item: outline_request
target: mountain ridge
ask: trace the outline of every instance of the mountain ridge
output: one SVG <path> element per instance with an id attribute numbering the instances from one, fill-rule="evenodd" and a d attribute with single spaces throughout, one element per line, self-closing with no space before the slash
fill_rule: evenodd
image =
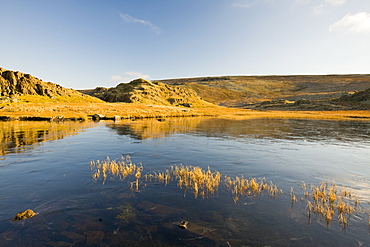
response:
<path id="1" fill-rule="evenodd" d="M 160 105 L 202 108 L 220 106 L 254 109 L 295 110 L 340 110 L 357 109 L 362 110 L 370 108 L 370 74 L 323 75 L 302 75 L 248 76 L 226 76 L 171 79 L 152 81 L 141 79 L 134 80 L 129 83 L 121 83 L 111 88 L 98 87 L 92 90 L 77 90 L 65 88 L 57 84 L 43 81 L 31 75 L 16 71 L 12 71 L 0 68 L 0 103 L 15 102 L 34 102 L 38 103 L 51 102 L 113 102 L 140 103 L 150 105 Z"/>
<path id="2" fill-rule="evenodd" d="M 195 107 L 213 107 L 214 105 L 200 98 L 194 90 L 185 86 L 171 85 L 155 81 L 150 81 L 140 78 L 127 83 L 121 83 L 114 87 L 110 88 L 98 87 L 89 93 L 92 96 L 94 96 L 108 102 L 142 103 L 147 104 L 155 104 L 172 106 Z"/>
<path id="3" fill-rule="evenodd" d="M 24 73 L 17 71 L 7 70 L 0 67 L 0 102 L 4 103 L 9 102 L 29 101 L 36 100 L 49 101 L 56 101 L 60 100 L 65 102 L 69 100 L 85 102 L 97 102 L 100 101 L 96 99 L 81 93 L 73 89 L 69 89 L 61 86 L 57 84 L 50 82 L 45 82 L 38 78 L 29 74 Z M 34 97 L 27 97 L 32 96 Z"/>
<path id="4" fill-rule="evenodd" d="M 219 105 L 230 107 L 243 107 L 267 101 L 277 101 L 281 100 L 296 101 L 303 99 L 312 100 L 329 100 L 352 94 L 358 91 L 363 91 L 370 88 L 370 74 L 344 74 L 342 75 L 282 75 L 260 76 L 233 76 L 205 77 L 187 78 L 158 80 L 161 82 L 172 85 L 184 85 L 196 91 L 200 97 L 209 102 Z"/>

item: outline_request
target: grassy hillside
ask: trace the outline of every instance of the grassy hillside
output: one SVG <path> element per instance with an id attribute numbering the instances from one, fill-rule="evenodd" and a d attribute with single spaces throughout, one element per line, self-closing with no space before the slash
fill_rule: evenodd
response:
<path id="1" fill-rule="evenodd" d="M 66 102 L 102 102 L 101 100 L 81 93 L 75 90 L 66 88 L 54 83 L 49 82 L 45 82 L 31 75 L 22 73 L 17 71 L 12 71 L 0 68 L 0 104 L 11 103 L 25 103 Z"/>
<path id="2" fill-rule="evenodd" d="M 170 85 L 156 81 L 149 81 L 142 79 L 132 80 L 130 83 L 121 83 L 115 87 L 109 89 L 100 87 L 93 90 L 90 94 L 103 100 L 109 102 L 141 103 L 146 104 L 151 104 L 171 106 L 194 107 L 214 107 L 214 105 L 201 99 L 194 90 L 182 85 Z M 87 93 L 87 89 L 83 92 Z"/>
<path id="3" fill-rule="evenodd" d="M 257 117 L 272 118 L 308 118 L 331 119 L 370 119 L 370 75 L 338 75 L 316 76 L 232 76 L 174 79 L 150 82 L 142 79 L 135 80 L 130 83 L 122 83 L 113 88 L 98 88 L 81 92 L 65 88 L 50 82 L 45 82 L 33 76 L 0 68 L 0 120 L 23 119 L 74 119 L 78 120 L 87 119 L 96 114 L 104 115 L 108 118 L 123 119 L 152 118 L 160 119 L 168 117 L 210 116 L 240 118 L 253 118 Z M 107 103 L 102 100 L 113 102 L 128 102 L 126 103 Z M 222 107 L 239 107 L 239 109 Z M 85 94 L 91 94 L 95 97 Z"/>
<path id="4" fill-rule="evenodd" d="M 328 100 L 350 94 L 370 88 L 370 75 L 299 75 L 295 76 L 234 76 L 212 77 L 161 80 L 161 82 L 172 85 L 185 85 L 193 89 L 205 100 L 215 104 L 232 107 L 241 107 L 265 101 L 276 101 L 281 100 L 296 101 L 301 99 L 312 100 Z"/>

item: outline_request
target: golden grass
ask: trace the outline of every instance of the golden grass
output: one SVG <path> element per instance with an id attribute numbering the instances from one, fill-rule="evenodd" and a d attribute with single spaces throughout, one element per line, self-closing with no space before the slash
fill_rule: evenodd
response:
<path id="1" fill-rule="evenodd" d="M 211 171 L 208 166 L 208 170 L 204 170 L 199 167 L 187 166 L 179 165 L 181 166 L 176 166 L 170 167 L 177 180 L 178 187 L 184 190 L 184 197 L 187 190 L 192 189 L 194 194 L 194 197 L 197 198 L 199 193 L 202 198 L 208 197 L 213 194 L 217 191 L 220 183 L 221 178 L 221 174 L 215 171 Z"/>
<path id="2" fill-rule="evenodd" d="M 370 87 L 369 75 L 332 75 L 328 76 L 322 75 L 292 75 L 290 76 L 234 76 L 191 78 L 161 80 L 165 83 L 175 85 L 185 85 L 195 90 L 199 96 L 209 102 L 231 106 L 247 103 L 255 103 L 268 100 L 285 99 L 297 100 L 302 98 L 311 99 L 325 99 L 336 98 L 346 92 L 362 91 Z"/>
<path id="3" fill-rule="evenodd" d="M 239 200 L 240 196 L 249 196 L 251 195 L 256 196 L 260 194 L 265 190 L 269 191 L 270 196 L 274 198 L 276 198 L 276 197 L 278 193 L 282 194 L 282 190 L 278 190 L 277 186 L 272 183 L 272 181 L 271 180 L 269 184 L 264 180 L 266 179 L 262 178 L 258 180 L 255 178 L 246 179 L 242 176 L 240 177 L 238 176 L 234 179 L 230 177 L 226 176 L 224 181 L 226 185 L 227 189 L 231 191 L 233 196 L 233 199 L 235 203 Z"/>
<path id="4" fill-rule="evenodd" d="M 131 162 L 129 155 L 119 160 L 112 160 L 108 157 L 103 161 L 90 161 L 90 167 L 92 171 L 92 176 L 95 181 L 102 180 L 103 185 L 109 178 L 119 177 L 121 181 L 130 176 L 135 180 L 129 183 L 130 190 L 139 191 L 140 179 L 144 178 L 146 183 L 157 181 L 166 185 L 173 181 L 177 182 L 177 187 L 184 191 L 184 198 L 189 190 L 191 191 L 195 198 L 201 197 L 202 199 L 209 198 L 219 190 L 220 185 L 224 186 L 225 190 L 231 192 L 231 196 L 235 204 L 242 196 L 251 196 L 256 197 L 266 191 L 272 199 L 284 193 L 271 180 L 268 184 L 265 178 L 252 178 L 247 179 L 242 176 L 237 176 L 233 178 L 222 174 L 209 168 L 205 170 L 200 167 L 194 166 L 175 165 L 170 167 L 163 172 L 153 172 L 142 176 L 143 168 L 142 164 L 136 165 Z M 309 225 L 314 214 L 320 222 L 322 219 L 328 227 L 333 220 L 337 220 L 338 224 L 343 228 L 347 226 L 350 215 L 357 211 L 361 211 L 358 197 L 344 187 L 339 187 L 334 183 L 322 182 L 318 185 L 312 185 L 309 190 L 303 181 L 302 186 L 303 195 L 299 198 L 301 202 L 306 202 L 305 208 L 308 218 Z M 290 198 L 292 207 L 299 202 L 293 187 L 290 188 Z"/>
<path id="5" fill-rule="evenodd" d="M 337 111 L 260 111 L 235 108 L 230 108 L 215 106 L 211 108 L 191 108 L 141 104 L 123 103 L 25 103 L 21 104 L 16 103 L 12 104 L 3 104 L 0 108 L 0 115 L 14 119 L 21 117 L 43 117 L 48 118 L 56 116 L 62 116 L 66 118 L 83 119 L 88 119 L 90 115 L 101 114 L 112 118 L 117 115 L 123 118 L 152 118 L 175 117 L 208 116 L 236 119 L 267 118 L 311 119 L 344 120 L 370 120 L 370 111 L 364 110 Z"/>
<path id="6" fill-rule="evenodd" d="M 166 185 L 170 183 L 171 181 L 176 180 L 178 187 L 184 191 L 184 198 L 186 195 L 187 191 L 192 191 L 195 198 L 196 198 L 200 195 L 203 199 L 211 197 L 215 193 L 217 192 L 221 182 L 224 184 L 227 190 L 231 191 L 234 203 L 236 203 L 241 196 L 256 196 L 260 194 L 265 190 L 269 191 L 270 196 L 276 198 L 278 193 L 282 194 L 282 190 L 278 190 L 277 186 L 271 182 L 267 184 L 264 178 L 260 179 L 253 178 L 247 179 L 237 176 L 235 179 L 225 175 L 223 181 L 221 180 L 222 176 L 220 172 L 216 171 L 212 171 L 209 167 L 206 171 L 200 167 L 195 166 L 173 165 L 164 172 L 153 172 L 143 176 L 146 182 L 150 182 L 157 181 Z M 130 159 L 130 156 L 120 158 L 122 160 L 112 160 L 108 157 L 103 161 L 90 161 L 90 168 L 92 171 L 92 176 L 95 181 L 102 179 L 103 185 L 109 177 L 113 178 L 118 176 L 121 181 L 130 176 L 136 180 L 129 183 L 130 190 L 138 191 L 140 182 L 139 181 L 142 176 L 143 166 L 133 164 Z"/>
<path id="7" fill-rule="evenodd" d="M 118 177 L 123 180 L 130 175 L 135 176 L 136 180 L 130 184 L 130 188 L 138 191 L 139 187 L 139 180 L 141 176 L 141 172 L 143 169 L 142 165 L 136 165 L 131 162 L 130 156 L 126 156 L 121 158 L 121 160 L 111 160 L 108 156 L 106 160 L 102 161 L 99 160 L 90 162 L 90 167 L 93 172 L 92 176 L 96 181 L 102 177 L 103 181 L 103 185 L 110 174 L 112 178 L 114 177 Z"/>
<path id="8" fill-rule="evenodd" d="M 18 102 L 23 103 L 101 103 L 105 102 L 97 98 L 82 94 L 81 95 L 77 94 L 79 95 L 63 96 L 55 96 L 51 98 L 52 97 L 37 95 L 21 95 L 17 96 L 17 98 Z"/>
<path id="9" fill-rule="evenodd" d="M 312 215 L 315 214 L 319 219 L 323 219 L 328 227 L 332 221 L 335 217 L 337 219 L 338 223 L 341 227 L 345 227 L 348 223 L 348 219 L 351 214 L 355 211 L 359 204 L 358 197 L 343 187 L 339 187 L 334 183 L 325 182 L 321 182 L 320 185 L 311 185 L 311 191 L 307 191 L 307 187 L 305 183 L 302 184 L 302 188 L 304 193 L 304 198 L 301 198 L 301 201 L 306 201 L 307 205 L 306 208 L 308 216 L 308 222 L 310 223 Z M 293 201 L 294 192 L 292 187 L 292 203 L 296 203 L 297 199 Z"/>

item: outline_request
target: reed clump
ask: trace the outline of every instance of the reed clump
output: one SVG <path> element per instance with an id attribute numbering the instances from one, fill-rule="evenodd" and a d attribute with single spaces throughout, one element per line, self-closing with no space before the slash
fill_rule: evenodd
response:
<path id="1" fill-rule="evenodd" d="M 137 178 L 135 182 L 130 183 L 130 188 L 133 189 L 138 190 L 139 185 L 139 181 L 143 168 L 142 164 L 138 165 L 134 164 L 131 161 L 130 156 L 126 156 L 121 158 L 121 160 L 112 160 L 108 157 L 103 161 L 98 160 L 90 162 L 90 168 L 93 172 L 92 176 L 95 181 L 98 181 L 101 177 L 104 185 L 109 175 L 113 178 L 114 177 L 118 177 L 122 180 L 131 175 Z"/>
<path id="2" fill-rule="evenodd" d="M 304 192 L 304 196 L 307 203 L 306 210 L 310 221 L 313 214 L 325 220 L 328 227 L 333 219 L 337 218 L 338 224 L 344 227 L 348 224 L 348 219 L 355 210 L 359 203 L 358 197 L 352 194 L 352 192 L 348 191 L 343 187 L 339 187 L 334 183 L 322 182 L 319 186 L 313 185 L 311 187 L 311 191 L 307 191 L 306 185 L 302 186 Z"/>
<path id="3" fill-rule="evenodd" d="M 235 203 L 238 201 L 241 196 L 251 196 L 249 195 L 257 196 L 257 195 L 262 193 L 262 191 L 266 190 L 269 192 L 270 196 L 276 198 L 277 194 L 282 192 L 280 189 L 279 191 L 276 185 L 274 185 L 270 180 L 270 184 L 266 183 L 265 177 L 258 180 L 255 178 L 246 179 L 242 176 L 236 176 L 235 179 L 228 176 L 225 176 L 224 181 L 227 189 L 231 191 L 232 193 L 233 199 Z"/>
<path id="4" fill-rule="evenodd" d="M 164 172 L 155 172 L 152 174 L 145 175 L 147 182 L 151 182 L 154 179 L 166 185 L 170 183 L 170 181 L 175 180 L 177 181 L 177 186 L 184 190 L 184 197 L 187 191 L 192 191 L 196 199 L 199 195 L 203 198 L 208 197 L 213 194 L 217 191 L 221 181 L 221 173 L 216 171 L 212 171 L 209 167 L 206 171 L 199 167 L 179 165 L 173 165 L 168 169 Z"/>
<path id="5" fill-rule="evenodd" d="M 215 193 L 217 191 L 221 181 L 221 173 L 216 171 L 212 171 L 209 167 L 206 171 L 199 167 L 189 166 L 185 166 L 182 165 L 178 166 L 172 166 L 171 168 L 172 172 L 177 180 L 178 187 L 184 190 L 184 197 L 187 190 L 192 190 L 195 198 L 199 195 L 203 198 L 208 197 Z"/>
<path id="6" fill-rule="evenodd" d="M 222 182 L 222 174 L 217 171 L 212 171 L 209 166 L 206 170 L 196 166 L 174 165 L 162 172 L 159 171 L 147 174 L 142 177 L 143 165 L 136 165 L 131 162 L 130 157 L 131 156 L 121 157 L 121 160 L 112 160 L 108 157 L 103 161 L 90 161 L 90 167 L 93 172 L 92 176 L 95 181 L 102 179 L 104 184 L 109 176 L 113 177 L 119 177 L 122 181 L 128 176 L 135 178 L 135 181 L 129 183 L 129 188 L 135 191 L 139 190 L 140 179 L 144 177 L 146 182 L 150 182 L 157 181 L 166 185 L 175 180 L 179 188 L 183 189 L 185 197 L 188 190 L 192 192 L 195 198 L 208 198 L 218 191 L 220 184 L 223 182 L 228 190 L 232 192 L 233 199 L 235 203 L 238 201 L 241 196 L 247 196 L 251 195 L 256 196 L 265 190 L 269 192 L 270 196 L 275 198 L 279 193 L 282 194 L 282 190 L 278 190 L 277 186 L 270 182 L 268 184 L 264 178 L 260 179 L 253 178 L 247 179 L 241 176 L 234 177 L 235 179 L 225 175 Z"/>

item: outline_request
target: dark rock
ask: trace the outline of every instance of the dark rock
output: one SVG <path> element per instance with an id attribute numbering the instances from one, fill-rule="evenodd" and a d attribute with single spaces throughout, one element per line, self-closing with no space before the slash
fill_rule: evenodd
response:
<path id="1" fill-rule="evenodd" d="M 189 222 L 185 220 L 184 220 L 180 222 L 179 226 L 180 228 L 187 229 L 187 227 Z"/>
<path id="2" fill-rule="evenodd" d="M 186 107 L 190 108 L 191 106 L 191 104 L 189 103 L 183 103 L 178 105 Z"/>
<path id="3" fill-rule="evenodd" d="M 312 102 L 309 100 L 304 99 L 300 99 L 296 101 L 295 100 L 294 105 L 309 104 Z"/>
<path id="4" fill-rule="evenodd" d="M 95 114 L 92 116 L 92 120 L 96 122 L 98 122 L 102 119 L 106 117 L 105 116 L 101 114 Z"/>
<path id="5" fill-rule="evenodd" d="M 366 101 L 370 100 L 370 88 L 367 89 L 363 91 L 356 92 L 352 94 L 348 94 L 343 96 L 339 98 L 339 100 L 346 101 L 350 101 L 359 102 Z"/>

